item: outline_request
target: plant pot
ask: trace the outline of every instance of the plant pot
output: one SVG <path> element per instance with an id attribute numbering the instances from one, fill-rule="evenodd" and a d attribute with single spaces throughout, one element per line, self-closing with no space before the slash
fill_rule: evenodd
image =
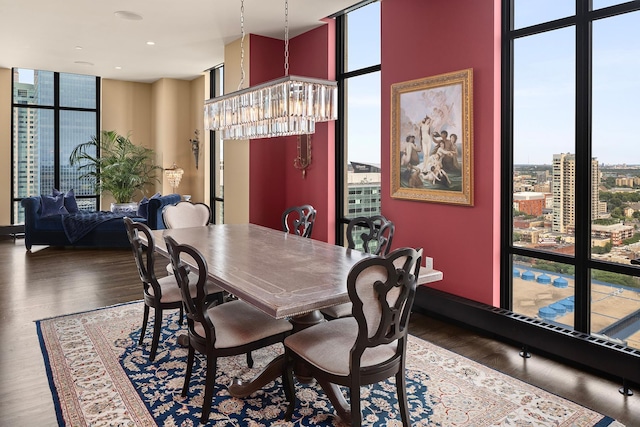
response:
<path id="1" fill-rule="evenodd" d="M 136 213 L 138 208 L 138 204 L 135 202 L 128 202 L 126 203 L 111 203 L 111 212 L 116 213 L 122 213 L 127 214 L 132 213 Z"/>

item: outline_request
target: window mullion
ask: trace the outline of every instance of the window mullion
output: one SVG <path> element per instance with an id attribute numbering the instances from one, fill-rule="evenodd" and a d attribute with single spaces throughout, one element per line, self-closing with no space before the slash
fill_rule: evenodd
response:
<path id="1" fill-rule="evenodd" d="M 581 332 L 589 333 L 591 312 L 590 302 L 591 288 L 591 281 L 588 263 L 591 244 L 590 232 L 592 215 L 591 208 L 591 168 L 592 159 L 591 138 L 591 107 L 592 103 L 591 74 L 592 65 L 591 50 L 592 43 L 591 32 L 591 23 L 588 18 L 589 2 L 577 1 L 576 6 L 577 15 L 576 36 L 576 94 L 575 105 L 576 117 L 575 126 L 576 178 L 575 207 L 576 211 L 575 238 L 575 296 L 574 329 Z"/>

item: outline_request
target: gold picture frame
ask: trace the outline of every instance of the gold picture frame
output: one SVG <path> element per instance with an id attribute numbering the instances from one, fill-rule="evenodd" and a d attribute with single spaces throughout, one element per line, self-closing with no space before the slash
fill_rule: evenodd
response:
<path id="1" fill-rule="evenodd" d="M 463 70 L 395 84 L 391 85 L 391 197 L 395 198 L 440 203 L 473 206 L 473 99 L 472 95 L 473 69 Z"/>

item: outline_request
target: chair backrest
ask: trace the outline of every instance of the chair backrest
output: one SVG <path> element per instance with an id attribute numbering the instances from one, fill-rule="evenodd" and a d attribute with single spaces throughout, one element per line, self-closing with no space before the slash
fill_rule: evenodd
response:
<path id="1" fill-rule="evenodd" d="M 282 216 L 282 223 L 283 231 L 305 237 L 311 237 L 313 226 L 316 216 L 316 210 L 310 205 L 304 205 L 300 206 L 294 206 L 285 210 Z"/>
<path id="2" fill-rule="evenodd" d="M 211 210 L 208 205 L 201 203 L 193 203 L 185 201 L 181 201 L 174 205 L 169 205 L 164 208 L 162 212 L 162 217 L 166 228 L 180 228 L 193 227 L 207 225 L 210 223 L 211 215 Z"/>
<path id="3" fill-rule="evenodd" d="M 200 335 L 195 332 L 194 326 L 196 322 L 205 325 L 205 331 L 207 335 L 212 334 L 210 343 L 215 341 L 215 330 L 211 321 L 206 314 L 207 306 L 210 302 L 207 298 L 206 286 L 208 273 L 208 269 L 207 262 L 199 251 L 195 248 L 189 245 L 180 245 L 171 236 L 165 236 L 165 241 L 170 260 L 175 273 L 176 279 L 180 288 L 183 304 L 188 321 L 188 326 L 193 334 Z M 196 284 L 197 292 L 193 296 L 189 278 L 190 267 L 183 262 L 181 258 L 183 254 L 192 258 L 197 267 L 198 280 Z"/>
<path id="4" fill-rule="evenodd" d="M 376 255 L 388 255 L 392 242 L 395 229 L 394 223 L 381 215 L 376 215 L 369 217 L 357 217 L 353 219 L 348 223 L 346 233 L 347 234 L 348 248 L 352 249 L 356 249 L 358 241 L 362 242 L 364 252 Z"/>
<path id="5" fill-rule="evenodd" d="M 359 369 L 361 356 L 367 348 L 390 343 L 399 339 L 395 356 L 403 354 L 405 349 L 409 318 L 415 295 L 422 256 L 422 249 L 401 248 L 391 252 L 386 256 L 377 256 L 364 259 L 355 264 L 350 271 L 347 280 L 348 293 L 353 305 L 352 313 L 358 324 L 358 336 L 351 352 L 353 370 Z"/>
<path id="6" fill-rule="evenodd" d="M 161 290 L 156 277 L 154 269 L 155 257 L 155 241 L 150 229 L 146 224 L 134 221 L 128 217 L 124 217 L 123 219 L 136 263 L 140 278 L 144 285 L 145 289 L 145 293 L 149 293 L 148 288 L 150 285 L 154 290 L 153 294 L 161 299 Z M 144 245 L 140 237 L 140 233 L 144 234 L 148 244 Z"/>

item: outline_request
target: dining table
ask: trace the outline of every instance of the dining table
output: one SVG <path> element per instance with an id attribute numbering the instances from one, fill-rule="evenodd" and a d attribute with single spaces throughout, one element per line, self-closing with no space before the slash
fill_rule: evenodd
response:
<path id="1" fill-rule="evenodd" d="M 287 318 L 294 324 L 293 333 L 325 320 L 320 310 L 334 305 L 350 302 L 346 286 L 348 274 L 355 263 L 372 255 L 356 250 L 250 223 L 240 224 L 223 224 L 184 228 L 153 230 L 156 252 L 169 257 L 164 238 L 169 235 L 179 244 L 189 245 L 201 252 L 207 263 L 209 280 L 236 297 L 278 319 Z M 234 397 L 245 397 L 272 381 L 282 374 L 284 359 L 282 355 L 269 363 L 252 381 L 246 382 L 237 379 L 227 388 Z M 333 401 L 341 403 L 336 409 L 341 417 L 349 417 L 349 406 L 336 386 L 325 391 Z M 420 274 L 419 284 L 442 279 L 442 274 L 427 263 L 427 269 Z M 302 369 L 296 371 L 297 378 L 302 381 L 308 380 Z M 194 262 L 186 257 L 182 261 L 194 268 Z"/>

